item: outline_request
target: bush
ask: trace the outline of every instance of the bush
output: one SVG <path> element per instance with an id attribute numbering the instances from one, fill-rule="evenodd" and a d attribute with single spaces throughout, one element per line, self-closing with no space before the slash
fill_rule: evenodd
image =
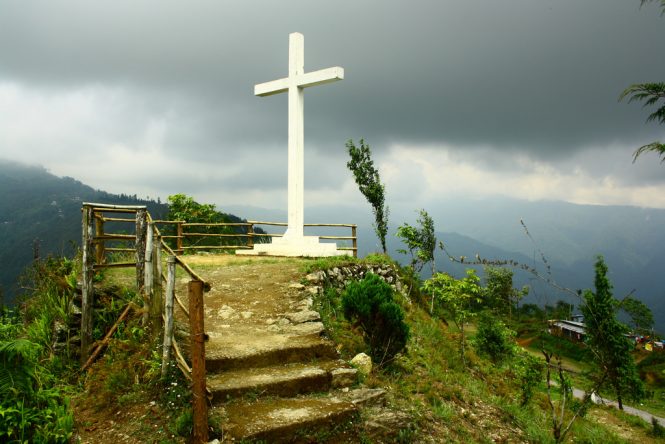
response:
<path id="1" fill-rule="evenodd" d="M 543 379 L 543 371 L 545 366 L 542 360 L 532 355 L 525 351 L 522 356 L 518 356 L 514 365 L 518 378 L 519 384 L 521 391 L 521 406 L 525 406 L 529 403 L 533 396 L 534 391 Z"/>
<path id="2" fill-rule="evenodd" d="M 374 274 L 368 273 L 363 280 L 349 283 L 342 297 L 342 304 L 345 317 L 362 328 L 366 344 L 369 346 L 372 359 L 380 366 L 390 361 L 405 348 L 409 333 L 409 327 L 404 321 L 404 313 L 400 306 L 393 301 L 393 291 L 391 286 Z"/>
<path id="3" fill-rule="evenodd" d="M 0 442 L 43 442 L 66 443 L 72 435 L 73 417 L 68 407 L 68 401 L 62 398 L 61 393 L 56 388 L 46 388 L 43 384 L 53 378 L 38 363 L 42 350 L 40 346 L 26 339 L 14 339 L 0 342 Z"/>
<path id="4" fill-rule="evenodd" d="M 502 321 L 487 313 L 483 313 L 479 318 L 477 332 L 474 340 L 474 344 L 479 354 L 488 356 L 493 362 L 497 363 L 514 354 L 514 344 L 513 340 L 515 333 L 504 325 Z"/>

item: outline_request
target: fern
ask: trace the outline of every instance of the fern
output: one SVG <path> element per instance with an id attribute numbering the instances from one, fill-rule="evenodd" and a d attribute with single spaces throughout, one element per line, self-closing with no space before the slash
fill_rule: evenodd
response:
<path id="1" fill-rule="evenodd" d="M 26 394 L 33 393 L 37 382 L 37 377 L 36 364 L 39 354 L 39 346 L 36 344 L 26 339 L 16 339 L 7 341 L 0 341 L 0 396 L 7 397 L 20 393 Z"/>

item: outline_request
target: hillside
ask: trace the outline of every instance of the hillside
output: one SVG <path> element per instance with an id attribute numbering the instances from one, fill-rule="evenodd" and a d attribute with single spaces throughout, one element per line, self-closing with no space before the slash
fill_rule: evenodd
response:
<path id="1" fill-rule="evenodd" d="M 94 189 L 70 177 L 57 177 L 40 166 L 30 166 L 0 159 L 0 293 L 6 304 L 11 304 L 18 293 L 18 278 L 28 264 L 32 262 L 37 247 L 40 256 L 57 255 L 71 256 L 77 250 L 81 240 L 81 202 L 96 202 L 110 204 L 145 205 L 153 218 L 158 219 L 166 217 L 168 206 L 158 201 L 140 198 L 135 195 L 118 195 Z M 223 214 L 230 222 L 241 222 L 240 218 L 230 214 Z"/>
<path id="2" fill-rule="evenodd" d="M 449 252 L 456 257 L 463 256 L 473 259 L 476 254 L 488 259 L 510 259 L 544 270 L 540 255 L 542 251 L 551 266 L 551 276 L 557 283 L 573 290 L 591 288 L 593 284 L 593 264 L 597 254 L 603 255 L 609 268 L 609 276 L 614 286 L 615 297 L 621 298 L 634 290 L 634 296 L 648 304 L 654 314 L 656 330 L 665 333 L 665 304 L 660 303 L 665 296 L 665 275 L 661 272 L 665 257 L 665 210 L 651 208 L 581 205 L 563 202 L 518 200 L 505 198 L 488 199 L 443 199 L 434 207 L 425 209 L 434 219 L 438 239 L 444 242 Z M 357 207 L 345 206 L 327 207 L 307 207 L 306 217 L 308 222 L 335 223 L 358 223 L 358 240 L 360 257 L 379 250 L 378 240 L 372 229 L 370 206 Z M 531 285 L 533 290 L 525 302 L 542 304 L 555 304 L 560 298 L 577 305 L 579 300 L 542 284 L 530 274 L 516 271 L 516 285 Z M 405 247 L 394 234 L 398 226 L 406 222 L 413 225 L 417 216 L 415 208 L 395 205 L 391 207 L 389 234 L 386 239 L 389 253 L 404 263 L 408 262 L 407 258 L 398 254 L 397 250 Z M 280 211 L 244 206 L 230 206 L 233 210 L 257 219 L 285 220 L 286 214 Z M 437 268 L 462 277 L 465 267 L 452 263 L 440 250 L 436 257 Z M 520 223 L 520 218 L 526 223 L 533 240 L 528 237 Z M 425 269 L 422 276 L 428 276 Z"/>
<path id="3" fill-rule="evenodd" d="M 226 442 L 254 442 L 325 443 L 553 442 L 543 373 L 529 386 L 535 390 L 524 404 L 526 381 L 521 369 L 529 360 L 519 349 L 498 361 L 487 358 L 472 337 L 478 332 L 470 327 L 465 361 L 460 358 L 459 332 L 452 322 L 448 325 L 438 316 L 430 316 L 416 291 L 411 298 L 391 291 L 391 297 L 403 313 L 410 332 L 404 350 L 382 367 L 375 364 L 370 374 L 364 377 L 348 363 L 359 351 L 375 355 L 362 333 L 363 327 L 346 318 L 338 289 L 371 270 L 399 289 L 404 278 L 389 258 L 375 255 L 362 262 L 343 258 L 321 260 L 203 255 L 185 257 L 190 266 L 213 286 L 205 296 L 207 385 L 211 394 L 210 437 Z M 72 439 L 93 443 L 182 443 L 187 439 L 192 427 L 189 386 L 177 368 L 169 370 L 167 379 L 160 380 L 160 335 L 153 335 L 140 323 L 141 312 L 137 310 L 115 332 L 104 355 L 82 375 L 76 362 L 50 352 L 50 341 L 43 345 L 43 364 L 62 375 L 53 382 L 73 400 L 70 413 L 58 412 L 57 443 Z M 659 442 L 646 422 L 599 405 L 577 420 L 566 442 L 645 443 Z M 133 270 L 114 269 L 102 274 L 96 288 L 115 309 L 98 318 L 106 331 L 130 297 L 121 285 L 133 281 Z M 187 349 L 186 319 L 178 309 L 177 339 Z M 32 307 L 41 319 L 50 318 L 41 299 L 38 293 Z M 178 278 L 176 293 L 186 300 L 188 278 Z M 122 303 L 112 303 L 114 290 Z M 33 423 L 48 418 L 35 415 Z M 61 295 L 67 300 L 73 293 Z"/>

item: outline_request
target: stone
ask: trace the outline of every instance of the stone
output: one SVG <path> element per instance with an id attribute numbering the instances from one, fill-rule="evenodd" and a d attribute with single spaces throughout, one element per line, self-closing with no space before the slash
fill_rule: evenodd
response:
<path id="1" fill-rule="evenodd" d="M 218 311 L 217 314 L 220 318 L 225 319 L 233 319 L 238 317 L 236 310 L 231 307 L 227 305 L 223 305 Z"/>
<path id="2" fill-rule="evenodd" d="M 304 236 L 304 89 L 344 79 L 344 70 L 340 66 L 306 73 L 304 69 L 304 36 L 299 33 L 291 33 L 289 37 L 289 68 L 288 77 L 255 85 L 253 94 L 263 97 L 286 92 L 288 96 L 288 227 L 283 237 L 273 239 L 271 244 L 255 244 L 252 250 L 236 250 L 236 254 L 241 255 L 309 256 L 316 257 L 348 255 L 348 251 L 338 250 L 335 243 L 320 243 L 318 236 Z"/>
<path id="3" fill-rule="evenodd" d="M 298 335 L 319 335 L 324 332 L 324 327 L 323 323 L 319 322 L 308 322 L 299 324 L 290 327 L 289 332 Z"/>
<path id="4" fill-rule="evenodd" d="M 313 304 L 313 301 L 311 297 L 309 297 L 300 301 L 296 306 L 296 308 L 300 311 L 305 311 L 310 310 Z"/>
<path id="5" fill-rule="evenodd" d="M 368 419 L 365 423 L 366 430 L 372 435 L 378 434 L 382 435 L 386 434 L 391 435 L 397 431 L 407 429 L 410 425 L 412 421 L 411 417 L 407 413 L 396 410 L 380 408 L 373 408 L 368 413 Z"/>
<path id="6" fill-rule="evenodd" d="M 359 353 L 350 361 L 351 365 L 357 368 L 360 373 L 365 376 L 369 375 L 372 370 L 372 360 L 367 354 L 363 353 Z"/>
<path id="7" fill-rule="evenodd" d="M 308 281 L 312 283 L 321 283 L 324 279 L 326 274 L 322 271 L 317 271 L 306 275 L 305 279 Z"/>
<path id="8" fill-rule="evenodd" d="M 305 287 L 303 284 L 297 283 L 293 283 L 289 285 L 289 288 L 298 290 L 302 290 L 306 288 Z"/>
<path id="9" fill-rule="evenodd" d="M 361 388 L 352 389 L 343 395 L 339 395 L 340 398 L 350 402 L 356 406 L 363 407 L 384 406 L 386 402 L 386 391 L 379 388 L 370 389 L 372 388 L 361 387 Z"/>
<path id="10" fill-rule="evenodd" d="M 314 296 L 318 295 L 320 287 L 316 286 L 309 286 L 311 287 L 307 287 L 306 291 L 310 294 Z"/>
<path id="11" fill-rule="evenodd" d="M 357 380 L 357 376 L 358 370 L 354 368 L 335 368 L 330 373 L 332 378 L 331 382 L 332 388 L 338 388 L 347 387 L 354 384 Z"/>
<path id="12" fill-rule="evenodd" d="M 318 321 L 320 320 L 320 316 L 318 312 L 310 310 L 306 311 L 302 311 L 293 313 L 286 314 L 286 318 L 290 320 L 293 324 L 298 324 L 307 322 Z"/>

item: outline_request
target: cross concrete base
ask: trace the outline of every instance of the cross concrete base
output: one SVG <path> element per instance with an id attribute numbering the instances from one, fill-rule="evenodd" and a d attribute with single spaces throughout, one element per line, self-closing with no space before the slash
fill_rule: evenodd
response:
<path id="1" fill-rule="evenodd" d="M 292 237 L 274 238 L 272 243 L 264 244 L 255 244 L 253 249 L 249 250 L 236 250 L 236 255 L 270 256 L 301 257 L 322 257 L 350 255 L 351 251 L 341 250 L 337 250 L 336 243 L 321 243 L 318 236 L 305 236 L 301 237 Z"/>

